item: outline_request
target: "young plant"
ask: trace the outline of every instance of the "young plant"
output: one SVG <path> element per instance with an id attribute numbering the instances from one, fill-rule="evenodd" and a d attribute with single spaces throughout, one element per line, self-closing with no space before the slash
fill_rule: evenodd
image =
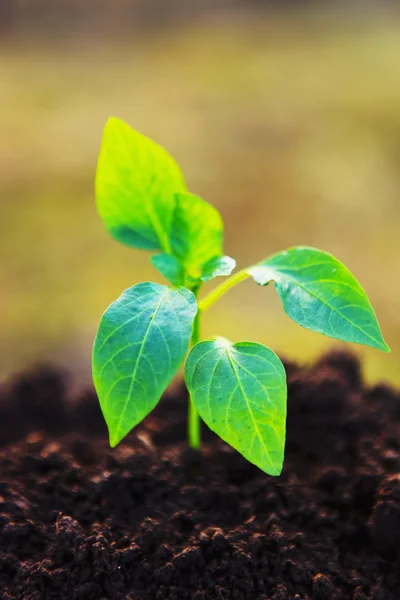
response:
<path id="1" fill-rule="evenodd" d="M 189 346 L 192 346 L 185 363 L 185 380 L 189 393 L 188 439 L 191 447 L 200 448 L 200 418 L 218 435 L 251 462 L 270 475 L 280 475 L 284 456 L 287 389 L 284 366 L 274 352 L 260 343 L 246 341 L 233 343 L 221 337 L 200 342 L 200 322 L 204 313 L 231 288 L 249 277 L 262 287 L 273 281 L 286 314 L 303 327 L 337 339 L 367 345 L 388 352 L 372 307 L 364 290 L 347 268 L 331 255 L 311 247 L 294 247 L 271 256 L 230 276 L 235 267 L 235 259 L 223 255 L 223 221 L 217 209 L 188 191 L 178 165 L 164 149 L 116 118 L 110 118 L 105 127 L 96 176 L 96 195 L 98 212 L 113 239 L 132 247 L 153 252 L 150 261 L 172 286 L 148 282 L 138 284 L 126 290 L 106 311 L 101 320 L 93 350 L 93 377 L 103 414 L 108 427 L 111 447 L 115 446 L 151 412 L 185 359 Z M 202 283 L 221 276 L 229 277 L 202 299 L 198 299 Z"/>

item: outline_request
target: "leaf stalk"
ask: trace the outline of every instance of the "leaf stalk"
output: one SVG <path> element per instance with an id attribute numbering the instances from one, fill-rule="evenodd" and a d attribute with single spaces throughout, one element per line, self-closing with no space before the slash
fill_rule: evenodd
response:
<path id="1" fill-rule="evenodd" d="M 219 285 L 215 288 L 199 302 L 199 313 L 203 312 L 209 308 L 212 305 L 221 297 L 233 287 L 239 283 L 250 277 L 246 269 L 243 269 L 225 280 Z"/>

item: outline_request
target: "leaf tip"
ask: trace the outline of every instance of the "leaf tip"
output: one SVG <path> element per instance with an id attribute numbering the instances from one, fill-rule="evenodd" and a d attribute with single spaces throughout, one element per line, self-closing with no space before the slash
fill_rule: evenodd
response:
<path id="1" fill-rule="evenodd" d="M 374 344 L 371 344 L 371 346 L 377 349 L 386 353 L 391 353 L 391 350 L 387 343 L 385 341 L 382 335 L 381 334 Z"/>
<path id="2" fill-rule="evenodd" d="M 120 442 L 122 440 L 121 436 L 117 435 L 117 433 L 109 430 L 109 444 L 111 448 L 115 448 Z"/>
<path id="3" fill-rule="evenodd" d="M 115 116 L 112 115 L 108 117 L 105 124 L 104 129 L 107 129 L 111 127 L 116 126 L 123 124 L 125 124 L 126 123 L 119 118 Z"/>
<path id="4" fill-rule="evenodd" d="M 105 416 L 106 425 L 107 425 L 109 441 L 109 445 L 111 448 L 115 448 L 122 440 L 126 435 L 126 432 L 125 434 L 121 433 L 121 429 L 117 426 L 108 421 L 106 417 Z"/>
<path id="5" fill-rule="evenodd" d="M 269 469 L 268 474 L 271 476 L 276 477 L 281 475 L 283 468 L 283 463 L 279 464 L 281 465 L 277 465 L 272 468 Z"/>
<path id="6" fill-rule="evenodd" d="M 266 461 L 266 456 L 259 464 L 255 463 L 262 471 L 268 475 L 273 477 L 277 477 L 281 475 L 283 469 L 284 461 L 284 455 L 283 450 L 279 457 L 275 461 L 270 458 Z"/>

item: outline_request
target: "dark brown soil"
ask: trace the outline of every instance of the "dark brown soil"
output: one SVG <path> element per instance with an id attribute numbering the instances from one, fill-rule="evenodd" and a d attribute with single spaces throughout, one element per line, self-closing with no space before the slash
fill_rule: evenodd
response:
<path id="1" fill-rule="evenodd" d="M 57 372 L 44 368 L 18 378 L 0 392 L 0 599 L 5 600 L 162 600 L 290 600 L 400 600 L 400 394 L 383 385 L 367 388 L 362 381 L 357 361 L 350 355 L 336 354 L 325 357 L 309 371 L 287 364 L 289 387 L 287 448 L 284 472 L 278 479 L 266 476 L 206 430 L 202 455 L 190 453 L 185 444 L 186 391 L 180 388 L 164 397 L 157 411 L 116 449 L 110 450 L 97 401 L 91 390 L 71 402 L 64 378 Z"/>

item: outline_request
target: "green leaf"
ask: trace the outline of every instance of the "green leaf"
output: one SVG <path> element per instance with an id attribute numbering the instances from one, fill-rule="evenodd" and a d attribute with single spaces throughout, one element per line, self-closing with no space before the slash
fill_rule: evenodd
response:
<path id="1" fill-rule="evenodd" d="M 153 265 L 172 285 L 177 286 L 184 285 L 185 281 L 185 272 L 183 267 L 175 257 L 171 255 L 163 253 L 164 254 L 160 254 L 151 256 L 150 261 Z"/>
<path id="2" fill-rule="evenodd" d="M 293 247 L 286 251 L 278 253 L 250 268 L 248 272 L 259 285 L 264 285 L 273 280 L 286 312 L 289 317 L 304 327 L 336 339 L 363 344 L 386 351 L 390 351 L 383 339 L 374 311 L 364 290 L 347 268 L 330 254 L 308 247 Z"/>
<path id="3" fill-rule="evenodd" d="M 284 368 L 278 357 L 268 348 L 260 344 L 249 342 L 232 343 L 222 338 L 211 341 L 201 342 L 193 347 L 188 357 L 185 368 L 185 380 L 193 402 L 201 417 L 209 427 L 225 441 L 242 454 L 245 458 L 270 475 L 277 475 L 281 473 L 284 455 L 286 410 L 286 376 Z"/>
<path id="4" fill-rule="evenodd" d="M 103 414 L 108 427 L 111 447 L 116 446 L 155 406 L 166 388 L 178 370 L 185 356 L 190 339 L 194 318 L 197 312 L 197 304 L 194 295 L 185 288 L 172 289 L 155 283 L 145 282 L 129 288 L 107 309 L 102 318 L 94 345 L 93 354 L 93 378 Z"/>
<path id="5" fill-rule="evenodd" d="M 200 279 L 205 282 L 210 280 L 218 276 L 229 276 L 232 272 L 236 266 L 236 261 L 232 258 L 228 256 L 218 256 L 206 262 L 201 268 L 201 274 Z"/>
<path id="6" fill-rule="evenodd" d="M 228 256 L 215 257 L 201 267 L 201 277 L 196 279 L 186 275 L 184 268 L 174 256 L 164 253 L 162 254 L 154 255 L 149 259 L 153 265 L 172 285 L 177 286 L 184 285 L 190 289 L 194 288 L 198 288 L 202 281 L 206 282 L 218 276 L 229 276 L 236 265 L 236 261 L 232 258 Z"/>
<path id="7" fill-rule="evenodd" d="M 180 169 L 166 150 L 118 119 L 110 118 L 105 126 L 98 163 L 96 178 L 96 198 L 98 211 L 107 229 L 113 238 L 123 243 L 140 249 L 169 251 L 169 237 L 175 205 L 174 194 L 187 191 Z"/>
<path id="8" fill-rule="evenodd" d="M 194 194 L 182 193 L 174 195 L 176 204 L 171 227 L 170 240 L 171 253 L 179 260 L 189 275 L 195 278 L 199 278 L 201 274 L 201 266 L 211 259 L 222 254 L 223 228 L 223 222 L 220 214 L 213 206 Z"/>
<path id="9" fill-rule="evenodd" d="M 169 254 L 164 253 L 151 258 L 152 264 L 174 285 L 185 285 L 191 289 L 197 288 L 202 281 L 207 281 L 217 276 L 229 275 L 236 266 L 234 259 L 221 255 L 222 250 L 223 224 L 221 216 L 214 207 L 195 195 L 187 193 L 187 194 L 175 194 L 175 208 L 169 241 L 171 250 Z"/>

